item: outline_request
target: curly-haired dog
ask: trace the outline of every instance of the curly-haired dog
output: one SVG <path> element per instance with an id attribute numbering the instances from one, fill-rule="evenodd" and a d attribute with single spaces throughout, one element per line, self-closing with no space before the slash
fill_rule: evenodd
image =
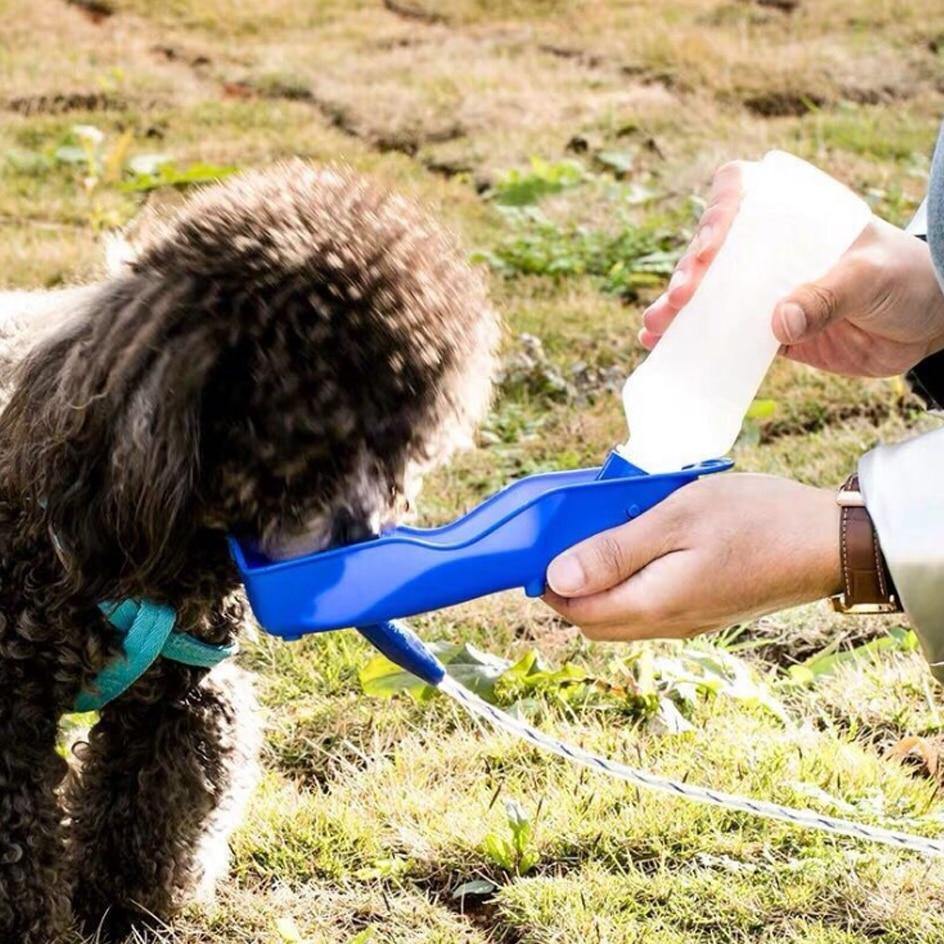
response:
<path id="1" fill-rule="evenodd" d="M 129 691 L 103 709 L 63 787 L 67 765 L 56 751 L 58 720 L 122 650 L 122 638 L 100 613 L 99 601 L 143 598 L 174 608 L 179 629 L 213 645 L 233 641 L 244 615 L 225 541 L 227 531 L 251 536 L 274 557 L 366 536 L 390 520 L 417 470 L 438 459 L 469 430 L 487 402 L 497 328 L 480 278 L 466 266 L 451 240 L 407 201 L 382 194 L 353 174 L 294 163 L 208 188 L 151 232 L 131 263 L 103 284 L 46 296 L 17 293 L 1 296 L 0 363 L 5 404 L 0 419 L 0 941 L 49 944 L 74 915 L 94 930 L 104 918 L 108 934 L 121 935 L 143 914 L 165 917 L 216 873 L 206 862 L 225 845 L 256 738 L 243 730 L 252 695 L 231 666 L 209 671 L 160 658 Z"/>

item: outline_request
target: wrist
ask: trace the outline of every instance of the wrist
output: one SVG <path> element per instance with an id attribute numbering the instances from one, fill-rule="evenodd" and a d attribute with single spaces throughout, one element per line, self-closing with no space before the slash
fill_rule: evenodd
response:
<path id="1" fill-rule="evenodd" d="M 830 489 L 821 488 L 814 490 L 816 494 L 816 516 L 819 539 L 816 543 L 816 556 L 814 561 L 815 587 L 815 598 L 821 599 L 834 597 L 843 592 L 843 569 L 841 535 L 841 521 L 842 511 L 835 499 L 835 492 Z"/>

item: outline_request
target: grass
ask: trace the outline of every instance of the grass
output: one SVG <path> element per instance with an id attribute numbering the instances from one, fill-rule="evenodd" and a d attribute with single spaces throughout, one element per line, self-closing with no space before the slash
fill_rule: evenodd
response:
<path id="1" fill-rule="evenodd" d="M 430 478 L 419 508 L 425 521 L 447 520 L 517 474 L 594 463 L 626 431 L 615 390 L 641 355 L 634 341 L 642 307 L 661 287 L 673 255 L 685 245 L 713 167 L 778 145 L 810 158 L 858 188 L 893 222 L 904 223 L 924 192 L 930 150 L 944 105 L 940 76 L 944 12 L 921 0 L 801 0 L 792 13 L 750 0 L 671 0 L 628 4 L 607 0 L 358 0 L 353 3 L 214 0 L 108 0 L 94 16 L 66 0 L 0 0 L 0 273 L 8 286 L 59 285 L 100 271 L 103 234 L 147 205 L 176 198 L 172 188 L 130 191 L 128 170 L 96 174 L 55 157 L 80 125 L 93 125 L 127 158 L 165 153 L 180 170 L 199 164 L 253 167 L 290 155 L 346 162 L 419 199 L 454 228 L 490 272 L 493 294 L 507 320 L 505 379 L 478 446 Z M 265 776 L 234 846 L 233 870 L 214 906 L 195 907 L 154 939 L 170 942 L 549 944 L 581 938 L 592 942 L 856 944 L 878 941 L 930 944 L 944 938 L 941 874 L 915 858 L 635 792 L 576 770 L 471 723 L 443 700 L 377 699 L 362 694 L 357 674 L 371 656 L 357 637 L 335 633 L 290 647 L 261 637 L 240 658 L 257 672 L 267 724 Z M 745 659 L 754 681 L 785 707 L 782 719 L 746 700 L 702 690 L 686 700 L 669 675 L 685 662 L 686 647 L 590 645 L 540 605 L 506 594 L 418 620 L 425 637 L 472 643 L 511 662 L 536 647 L 554 668 L 567 664 L 610 684 L 639 684 L 646 653 L 667 659 L 641 698 L 546 686 L 519 701 L 544 727 L 591 747 L 694 782 L 935 834 L 944 810 L 925 764 L 893 760 L 888 751 L 907 736 L 933 747 L 944 734 L 939 694 L 917 653 L 891 648 L 840 665 L 808 685 L 790 684 L 788 668 L 836 643 L 841 653 L 882 635 L 894 621 L 841 619 L 818 605 L 769 617 L 705 644 Z M 775 403 L 772 414 L 753 423 L 734 451 L 741 467 L 834 486 L 875 441 L 899 439 L 930 424 L 898 384 L 831 379 L 786 363 L 776 365 L 761 394 Z M 660 697 L 673 698 L 690 724 L 679 734 L 660 734 L 650 721 Z M 527 824 L 517 847 L 505 801 L 515 801 Z"/>

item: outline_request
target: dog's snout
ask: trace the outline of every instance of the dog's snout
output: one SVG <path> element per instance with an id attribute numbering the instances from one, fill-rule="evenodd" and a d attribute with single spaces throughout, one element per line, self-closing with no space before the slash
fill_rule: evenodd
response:
<path id="1" fill-rule="evenodd" d="M 368 521 L 367 517 L 347 509 L 342 509 L 336 515 L 333 522 L 330 539 L 330 547 L 336 547 L 360 542 L 377 536 L 377 529 Z"/>

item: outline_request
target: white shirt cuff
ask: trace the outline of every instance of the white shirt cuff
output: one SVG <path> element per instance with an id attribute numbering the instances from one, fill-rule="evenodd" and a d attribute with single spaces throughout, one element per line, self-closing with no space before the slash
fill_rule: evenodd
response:
<path id="1" fill-rule="evenodd" d="M 860 487 L 903 606 L 921 642 L 923 651 L 936 677 L 944 682 L 944 428 L 892 445 L 879 446 L 862 457 L 859 464 Z"/>
<path id="2" fill-rule="evenodd" d="M 928 232 L 927 217 L 927 197 L 922 202 L 911 221 L 905 229 L 908 234 L 916 236 L 926 237 Z"/>

